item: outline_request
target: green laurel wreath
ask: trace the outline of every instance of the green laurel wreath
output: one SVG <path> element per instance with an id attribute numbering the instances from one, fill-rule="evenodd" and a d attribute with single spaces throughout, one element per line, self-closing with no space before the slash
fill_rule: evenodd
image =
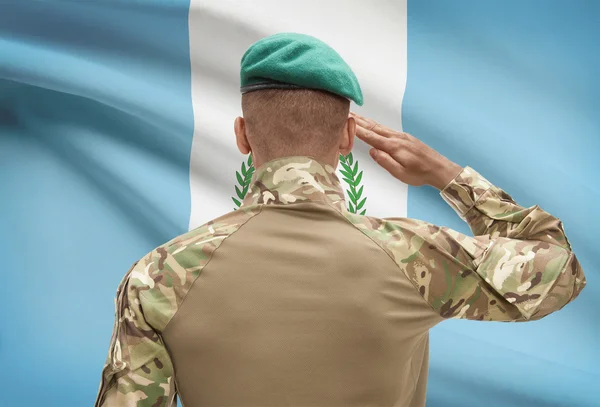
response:
<path id="1" fill-rule="evenodd" d="M 248 191 L 250 184 L 252 176 L 255 170 L 252 160 L 252 156 L 250 153 L 247 163 L 247 168 L 245 162 L 242 162 L 241 173 L 236 171 L 236 176 L 239 186 L 236 186 L 235 189 L 237 196 L 239 200 L 234 197 L 232 199 L 236 205 L 235 210 L 241 206 L 241 202 L 244 198 Z"/>
<path id="2" fill-rule="evenodd" d="M 339 161 L 342 168 L 340 172 L 343 176 L 343 180 L 347 183 L 349 187 L 346 191 L 349 198 L 348 211 L 356 214 L 359 210 L 363 209 L 360 215 L 365 215 L 366 211 L 365 205 L 367 198 L 362 196 L 364 187 L 359 183 L 361 183 L 363 171 L 359 171 L 358 162 L 353 159 L 352 153 L 349 153 L 347 156 L 339 155 Z M 236 171 L 236 176 L 238 183 L 235 187 L 236 194 L 239 200 L 234 197 L 232 199 L 236 205 L 235 210 L 241 206 L 241 202 L 247 193 L 249 188 L 252 176 L 255 170 L 252 161 L 252 155 L 249 155 L 247 163 L 242 161 L 241 172 Z"/>
<path id="3" fill-rule="evenodd" d="M 353 159 L 352 153 L 350 153 L 346 156 L 340 154 L 339 161 L 343 169 L 340 169 L 340 173 L 344 176 L 343 180 L 349 185 L 350 189 L 346 190 L 350 199 L 348 210 L 352 213 L 356 213 L 364 207 L 367 199 L 366 197 L 361 200 L 363 191 L 363 187 L 360 183 L 362 179 L 363 170 L 359 172 L 358 161 L 354 162 Z M 366 207 L 360 214 L 365 215 L 366 211 Z"/>

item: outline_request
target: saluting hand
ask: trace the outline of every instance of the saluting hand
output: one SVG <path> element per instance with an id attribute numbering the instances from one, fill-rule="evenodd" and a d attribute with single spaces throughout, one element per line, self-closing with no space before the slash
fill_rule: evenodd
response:
<path id="1" fill-rule="evenodd" d="M 414 186 L 430 185 L 441 190 L 461 172 L 462 167 L 453 162 L 410 134 L 393 130 L 374 121 L 351 112 L 350 116 L 354 118 L 357 125 L 356 136 L 373 147 L 369 152 L 373 159 L 393 176 L 406 184 Z"/>

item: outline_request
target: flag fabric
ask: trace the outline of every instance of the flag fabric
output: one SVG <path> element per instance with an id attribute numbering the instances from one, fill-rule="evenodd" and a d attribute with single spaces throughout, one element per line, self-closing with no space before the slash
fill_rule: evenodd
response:
<path id="1" fill-rule="evenodd" d="M 4 263 L 1 303 L 5 317 L 0 331 L 1 405 L 40 406 L 80 406 L 93 404 L 112 331 L 115 289 L 130 265 L 159 244 L 236 208 L 252 165 L 236 148 L 232 120 L 240 114 L 239 61 L 246 48 L 259 38 L 282 31 L 306 33 L 324 40 L 340 53 L 356 73 L 363 89 L 365 105 L 352 108 L 387 125 L 414 135 L 463 166 L 470 165 L 525 207 L 537 204 L 563 221 L 567 234 L 585 272 L 589 284 L 577 300 L 559 312 L 539 321 L 519 324 L 447 321 L 432 329 L 428 406 L 600 407 L 600 393 L 595 385 L 600 378 L 600 322 L 595 315 L 600 299 L 596 235 L 600 221 L 595 205 L 599 200 L 600 110 L 600 54 L 597 50 L 600 5 L 590 2 L 568 4 L 558 1 L 500 2 L 408 0 L 388 1 L 285 0 L 222 1 L 179 0 L 29 1 L 1 0 L 0 9 L 0 253 Z M 354 153 L 337 167 L 355 166 L 363 175 L 344 182 L 348 204 L 357 212 L 380 217 L 414 217 L 469 233 L 469 229 L 431 187 L 409 188 L 380 168 L 368 155 L 368 145 L 356 139 Z M 363 187 L 359 199 L 353 191 Z"/>

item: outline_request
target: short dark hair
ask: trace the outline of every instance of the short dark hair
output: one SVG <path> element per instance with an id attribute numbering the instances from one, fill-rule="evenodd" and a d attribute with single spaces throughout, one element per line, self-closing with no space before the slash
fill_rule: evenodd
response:
<path id="1" fill-rule="evenodd" d="M 242 108 L 246 126 L 247 137 L 252 148 L 260 152 L 263 157 L 275 157 L 293 155 L 310 155 L 318 157 L 324 153 L 333 150 L 339 141 L 350 110 L 350 100 L 326 91 L 307 89 L 265 89 L 242 94 Z"/>

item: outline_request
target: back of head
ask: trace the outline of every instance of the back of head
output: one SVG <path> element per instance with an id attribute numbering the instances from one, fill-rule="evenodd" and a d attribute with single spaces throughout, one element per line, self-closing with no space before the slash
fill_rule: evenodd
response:
<path id="1" fill-rule="evenodd" d="M 337 149 L 341 137 L 343 133 L 350 109 L 350 101 L 344 97 L 325 91 L 310 89 L 264 89 L 242 94 L 242 108 L 245 121 L 248 140 L 254 151 L 259 152 L 262 157 L 275 157 L 295 155 L 305 155 L 320 157 Z"/>

